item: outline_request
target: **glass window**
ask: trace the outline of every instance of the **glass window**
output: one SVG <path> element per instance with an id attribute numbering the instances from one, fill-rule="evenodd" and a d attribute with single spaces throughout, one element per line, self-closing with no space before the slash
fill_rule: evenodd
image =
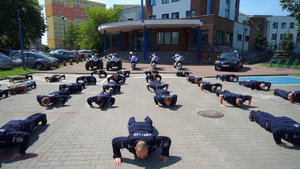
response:
<path id="1" fill-rule="evenodd" d="M 179 12 L 174 12 L 176 13 L 172 13 L 172 18 L 179 18 Z"/>
<path id="2" fill-rule="evenodd" d="M 56 10 L 52 10 L 55 12 L 56 12 Z"/>
<path id="3" fill-rule="evenodd" d="M 282 22 L 281 25 L 281 29 L 286 29 L 286 22 Z"/>
<path id="4" fill-rule="evenodd" d="M 120 46 L 120 36 L 112 36 L 112 47 L 116 47 Z"/>
<path id="5" fill-rule="evenodd" d="M 233 34 L 231 33 L 225 33 L 225 45 L 230 46 L 232 46 L 232 40 Z"/>
<path id="6" fill-rule="evenodd" d="M 57 1 L 58 4 L 60 4 L 60 1 Z"/>
<path id="7" fill-rule="evenodd" d="M 157 35 L 157 44 L 159 45 L 163 44 L 163 32 L 158 32 Z"/>
<path id="8" fill-rule="evenodd" d="M 56 6 L 59 8 L 60 8 L 60 6 Z"/>
<path id="9" fill-rule="evenodd" d="M 56 5 L 53 5 L 53 8 L 56 8 Z"/>
<path id="10" fill-rule="evenodd" d="M 261 32 L 263 29 L 263 23 L 264 22 L 260 21 L 258 23 L 258 28 Z"/>
<path id="11" fill-rule="evenodd" d="M 278 28 L 278 22 L 273 22 L 273 28 L 276 29 Z"/>
<path id="12" fill-rule="evenodd" d="M 168 45 L 171 44 L 171 32 L 164 32 L 164 44 Z"/>
<path id="13" fill-rule="evenodd" d="M 290 24 L 290 29 L 294 29 L 295 25 L 293 22 L 291 23 Z"/>
<path id="14" fill-rule="evenodd" d="M 154 16 L 149 16 L 149 19 L 156 19 L 156 15 L 152 15 Z"/>
<path id="15" fill-rule="evenodd" d="M 162 0 L 162 4 L 169 3 L 169 0 Z"/>
<path id="16" fill-rule="evenodd" d="M 225 9 L 225 18 L 229 19 L 230 3 L 230 0 L 226 0 Z"/>
<path id="17" fill-rule="evenodd" d="M 169 18 L 169 14 L 162 14 L 162 18 L 165 19 Z"/>
<path id="18" fill-rule="evenodd" d="M 237 41 L 242 41 L 242 35 L 240 34 L 238 34 L 237 39 Z"/>
<path id="19" fill-rule="evenodd" d="M 64 6 L 62 6 L 62 9 L 64 9 Z"/>
<path id="20" fill-rule="evenodd" d="M 214 45 L 223 45 L 224 43 L 224 32 L 218 31 L 214 31 Z"/>
<path id="21" fill-rule="evenodd" d="M 272 34 L 271 40 L 276 40 L 277 34 Z"/>
<path id="22" fill-rule="evenodd" d="M 172 44 L 179 44 L 179 32 L 172 32 Z"/>
<path id="23" fill-rule="evenodd" d="M 172 0 L 172 2 L 176 2 L 180 0 Z"/>
<path id="24" fill-rule="evenodd" d="M 245 41 L 248 42 L 249 40 L 249 36 L 245 36 Z"/>
<path id="25" fill-rule="evenodd" d="M 202 30 L 201 33 L 201 44 L 208 44 L 208 30 Z"/>
<path id="26" fill-rule="evenodd" d="M 61 13 L 60 9 L 59 11 L 58 9 L 58 13 Z"/>
<path id="27" fill-rule="evenodd" d="M 282 40 L 284 35 L 282 34 L 280 34 L 280 40 Z"/>

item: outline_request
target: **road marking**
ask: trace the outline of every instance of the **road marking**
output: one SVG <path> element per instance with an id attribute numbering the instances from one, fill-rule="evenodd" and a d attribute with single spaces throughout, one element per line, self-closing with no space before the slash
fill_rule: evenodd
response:
<path id="1" fill-rule="evenodd" d="M 101 81 L 100 84 L 101 85 L 108 80 L 106 79 L 105 79 Z"/>

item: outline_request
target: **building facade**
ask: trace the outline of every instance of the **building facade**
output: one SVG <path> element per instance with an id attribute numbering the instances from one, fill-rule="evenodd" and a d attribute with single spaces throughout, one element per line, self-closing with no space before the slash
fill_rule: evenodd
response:
<path id="1" fill-rule="evenodd" d="M 86 9 L 88 8 L 92 8 L 96 7 L 99 8 L 101 7 L 106 8 L 106 4 L 100 3 L 84 0 L 45 0 L 46 21 L 47 27 L 48 25 L 47 31 L 48 45 L 50 49 L 52 49 L 65 48 L 63 40 L 65 31 L 63 30 L 66 28 L 66 24 L 72 22 L 76 25 L 79 25 L 81 23 L 85 22 L 85 21 L 87 17 L 87 13 Z"/>
<path id="2" fill-rule="evenodd" d="M 120 12 L 120 17 L 122 21 L 133 20 L 140 20 L 141 18 L 141 10 L 140 6 L 138 7 L 134 7 L 122 9 Z"/>
<path id="3" fill-rule="evenodd" d="M 250 26 L 237 22 L 235 22 L 234 25 L 233 43 L 233 49 L 240 51 L 242 54 L 246 54 L 244 53 L 248 52 L 249 44 Z"/>
<path id="4" fill-rule="evenodd" d="M 140 5 L 134 5 L 120 4 L 113 4 L 113 8 L 127 9 L 128 8 L 140 7 Z"/>

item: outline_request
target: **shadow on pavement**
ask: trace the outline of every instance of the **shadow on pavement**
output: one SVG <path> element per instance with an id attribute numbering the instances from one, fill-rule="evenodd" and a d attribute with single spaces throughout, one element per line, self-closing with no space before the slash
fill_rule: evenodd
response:
<path id="1" fill-rule="evenodd" d="M 16 152 L 18 152 L 19 145 L 15 146 L 1 150 L 0 151 L 0 168 L 2 167 L 2 163 L 12 163 L 18 161 L 24 160 L 32 158 L 37 158 L 42 155 L 44 154 L 42 153 L 27 153 L 23 156 L 17 160 L 11 160 L 9 159 L 12 154 Z M 39 135 L 45 131 L 46 131 L 49 126 L 49 124 L 48 124 L 44 126 L 40 125 L 31 132 L 30 137 L 29 143 L 28 147 L 29 147 L 35 142 L 39 139 Z"/>

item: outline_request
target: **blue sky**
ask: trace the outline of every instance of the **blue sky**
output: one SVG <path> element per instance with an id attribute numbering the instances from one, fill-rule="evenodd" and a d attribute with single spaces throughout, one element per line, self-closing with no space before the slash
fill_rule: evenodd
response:
<path id="1" fill-rule="evenodd" d="M 240 12 L 241 12 L 247 15 L 276 15 L 276 16 L 280 15 L 280 16 L 290 14 L 286 11 L 282 11 L 279 0 L 240 0 Z M 106 4 L 107 8 L 111 8 L 113 4 L 140 4 L 142 0 L 92 0 L 92 1 L 104 3 Z M 42 37 L 42 42 L 43 44 L 47 44 L 47 43 L 46 35 Z M 39 2 L 43 7 L 45 1 L 43 0 L 39 0 Z M 147 0 L 144 0 L 144 4 L 145 2 Z"/>

